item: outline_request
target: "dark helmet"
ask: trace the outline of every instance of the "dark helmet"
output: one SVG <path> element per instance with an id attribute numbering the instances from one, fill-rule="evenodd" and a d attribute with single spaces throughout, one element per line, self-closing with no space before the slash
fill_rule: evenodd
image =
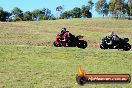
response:
<path id="1" fill-rule="evenodd" d="M 61 31 L 61 33 L 65 33 L 66 32 L 66 28 L 62 28 Z"/>

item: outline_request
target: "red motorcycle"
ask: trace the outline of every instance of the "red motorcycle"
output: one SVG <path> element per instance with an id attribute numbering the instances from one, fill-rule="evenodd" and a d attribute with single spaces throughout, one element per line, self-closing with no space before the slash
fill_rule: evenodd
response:
<path id="1" fill-rule="evenodd" d="M 61 46 L 68 47 L 76 47 L 77 46 L 79 48 L 85 49 L 87 46 L 87 42 L 81 39 L 85 36 L 78 35 L 80 36 L 78 36 L 70 35 L 70 38 L 67 46 L 65 41 L 61 41 L 63 40 L 59 34 L 58 36 L 57 34 L 56 39 L 53 43 L 54 46 L 57 47 L 63 47 Z"/>

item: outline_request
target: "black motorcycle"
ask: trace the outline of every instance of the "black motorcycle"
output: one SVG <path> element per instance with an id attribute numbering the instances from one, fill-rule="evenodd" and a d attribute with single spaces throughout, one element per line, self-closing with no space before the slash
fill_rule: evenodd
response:
<path id="1" fill-rule="evenodd" d="M 123 38 L 125 39 L 120 38 L 119 41 L 117 41 L 111 40 L 106 37 L 102 39 L 100 46 L 101 49 L 123 49 L 125 51 L 129 51 L 131 49 L 131 45 L 128 43 L 129 39 L 127 38 Z M 112 42 L 112 44 L 109 44 L 109 42 Z"/>

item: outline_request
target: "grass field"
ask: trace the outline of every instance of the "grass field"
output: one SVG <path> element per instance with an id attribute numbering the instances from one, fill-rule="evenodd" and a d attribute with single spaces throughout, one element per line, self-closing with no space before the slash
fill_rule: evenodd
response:
<path id="1" fill-rule="evenodd" d="M 132 44 L 132 20 L 122 20 L 108 19 L 94 18 L 92 19 L 79 19 L 57 20 L 52 21 L 24 22 L 15 22 L 5 23 L 1 22 L 0 25 L 0 88 L 80 88 L 75 79 L 79 65 L 81 65 L 85 69 L 87 73 L 92 74 L 105 74 L 109 73 L 114 74 L 119 73 L 132 75 L 132 51 L 112 50 L 103 50 L 99 49 L 100 40 L 104 36 L 108 35 L 109 32 L 114 31 L 121 37 L 128 37 L 130 40 L 130 44 Z M 62 27 L 66 27 L 70 32 L 76 35 L 80 34 L 85 36 L 84 38 L 89 44 L 86 49 L 72 48 L 67 48 L 63 47 L 61 48 L 57 48 L 52 45 L 56 35 Z M 132 88 L 132 83 L 127 84 L 87 84 L 80 87 L 85 88 Z"/>

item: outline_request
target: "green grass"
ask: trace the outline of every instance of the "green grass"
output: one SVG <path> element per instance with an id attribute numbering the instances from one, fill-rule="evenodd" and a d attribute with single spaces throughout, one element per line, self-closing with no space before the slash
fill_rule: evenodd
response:
<path id="1" fill-rule="evenodd" d="M 109 32 L 114 30 L 119 36 L 124 37 L 130 37 L 130 44 L 132 44 L 132 21 L 126 20 L 121 20 L 93 18 L 94 19 L 80 19 L 60 20 L 50 21 L 28 22 L 18 22 L 4 23 L 0 23 L 0 88 L 80 88 L 75 79 L 79 65 L 81 65 L 85 69 L 87 73 L 91 74 L 119 74 L 119 73 L 132 75 L 132 51 L 127 51 L 127 52 L 120 50 L 103 50 L 99 49 L 99 44 L 101 38 L 109 33 Z M 85 37 L 84 39 L 88 41 L 89 47 L 85 49 L 73 48 L 67 48 L 63 47 L 61 48 L 57 48 L 52 45 L 56 35 L 61 27 L 67 27 L 69 31 L 77 35 L 82 33 Z M 87 84 L 81 87 L 84 88 L 132 88 L 132 83 L 127 84 Z"/>

